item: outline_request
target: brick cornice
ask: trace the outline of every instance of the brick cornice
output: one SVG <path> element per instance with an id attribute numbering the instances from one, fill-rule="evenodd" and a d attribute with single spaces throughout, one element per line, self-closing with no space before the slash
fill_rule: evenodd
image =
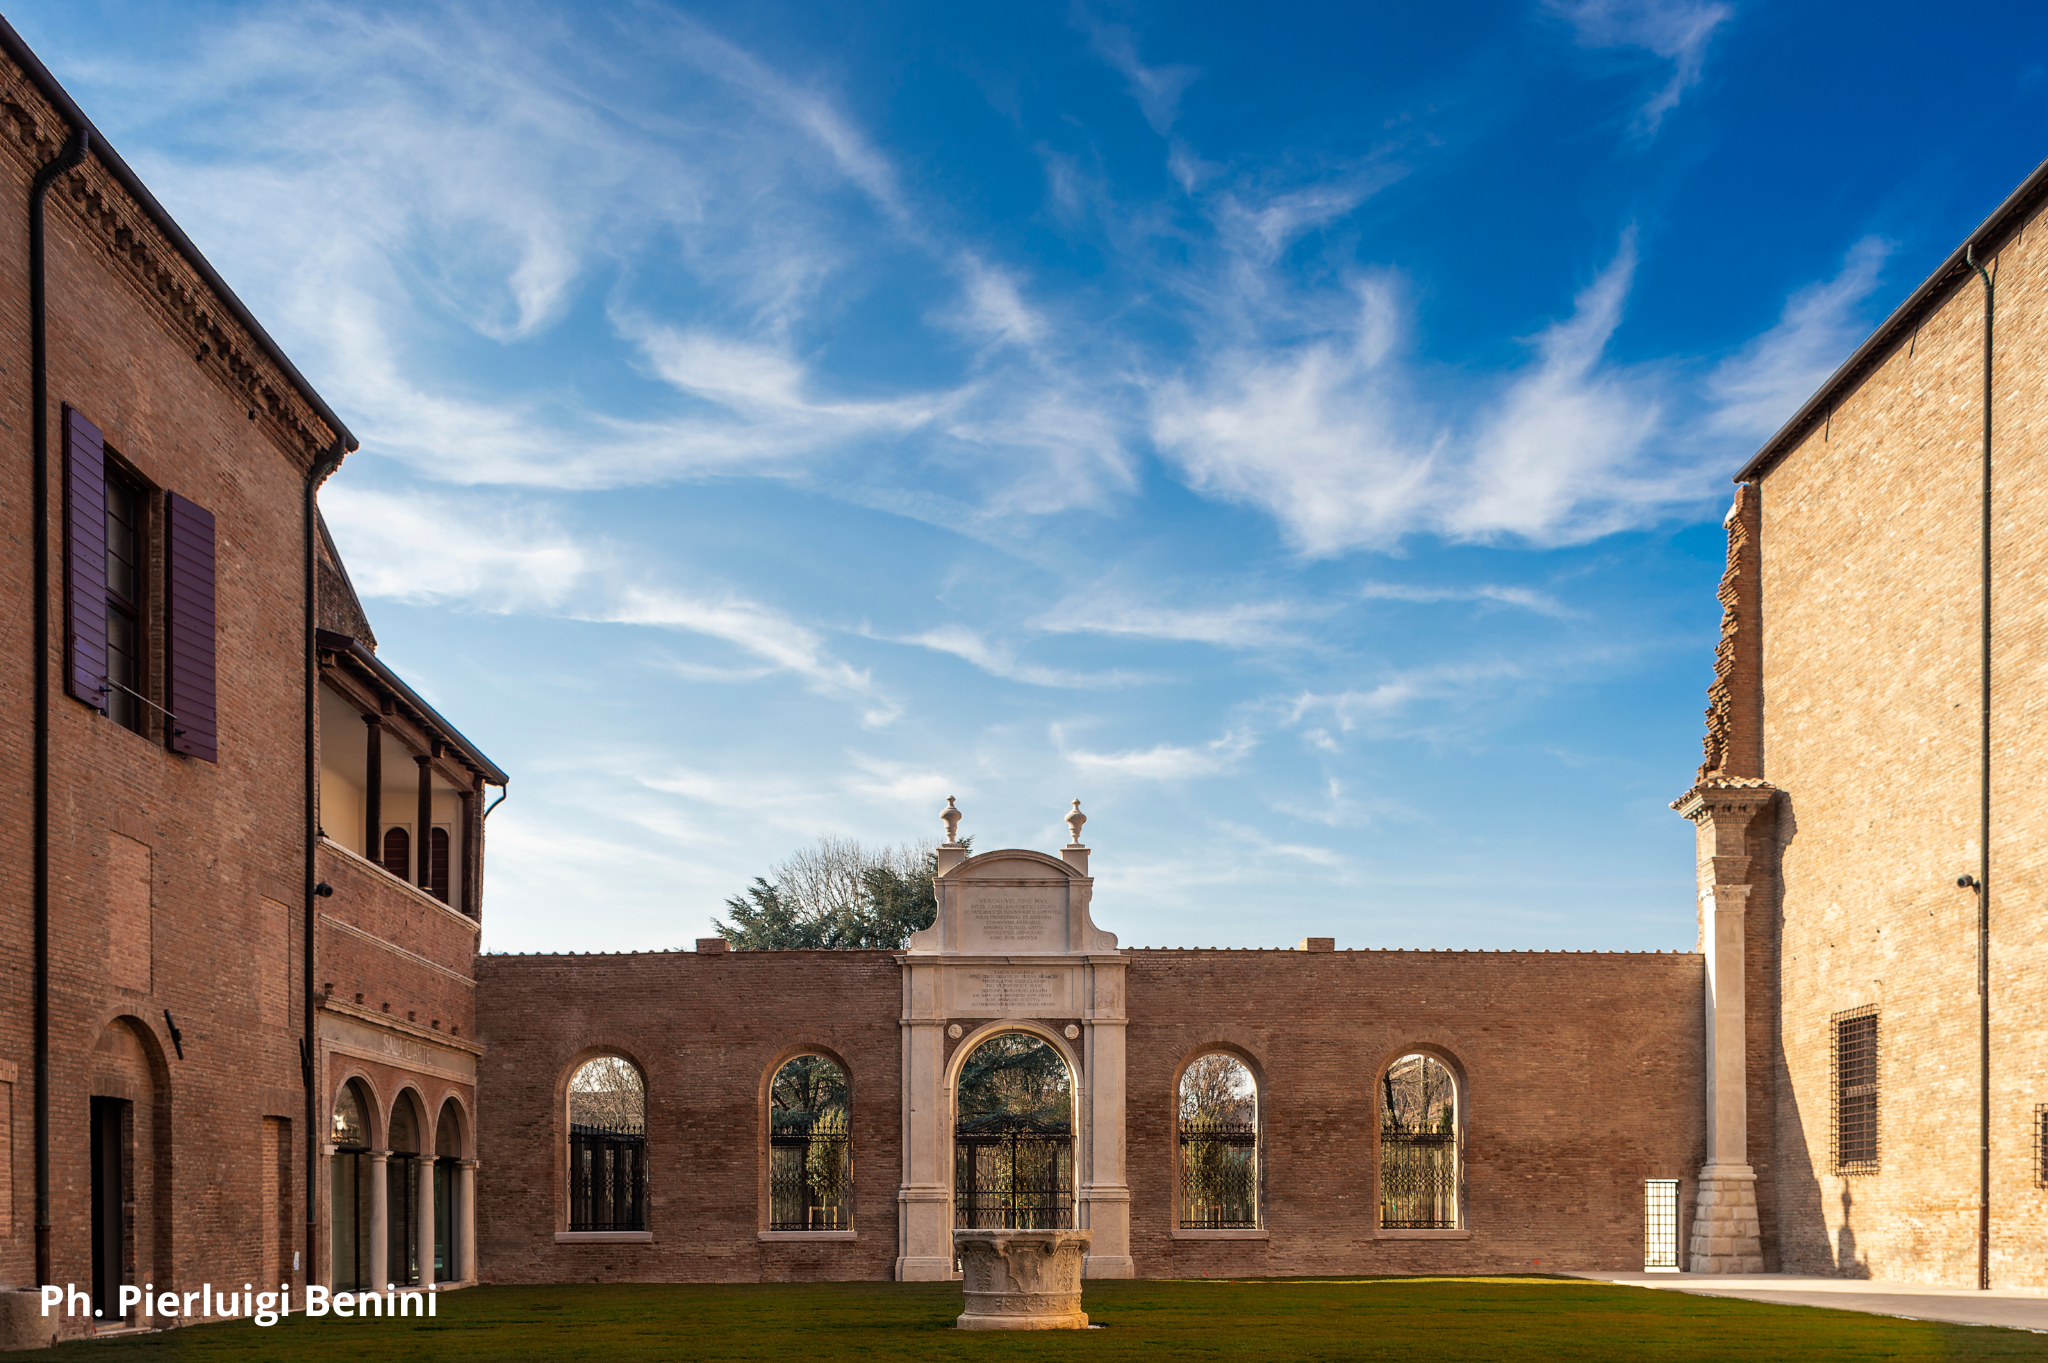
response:
<path id="1" fill-rule="evenodd" d="M 262 424 L 274 440 L 310 464 L 333 446 L 337 434 L 234 315 L 234 311 L 118 181 L 98 155 L 89 155 L 77 169 L 59 178 L 51 198 L 134 291 L 152 315 L 252 420 Z M 69 131 L 56 109 L 22 69 L 0 57 L 0 144 L 31 175 L 55 155 Z"/>
<path id="2" fill-rule="evenodd" d="M 1748 817 L 1768 807 L 1780 794 L 1778 788 L 1759 778 L 1717 776 L 1700 781 L 1668 806 L 1695 824 L 1704 818 L 1730 814 Z"/>

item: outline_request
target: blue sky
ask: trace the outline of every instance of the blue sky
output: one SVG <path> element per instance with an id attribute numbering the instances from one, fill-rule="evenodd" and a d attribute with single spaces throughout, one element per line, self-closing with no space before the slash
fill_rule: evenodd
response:
<path id="1" fill-rule="evenodd" d="M 686 945 L 751 877 L 818 835 L 929 839 L 954 794 L 980 847 L 1057 845 L 1070 798 L 1090 813 L 1099 922 L 1131 945 L 1285 946 L 1310 933 L 1363 947 L 1685 950 L 1694 939 L 1690 827 L 1667 809 L 1697 765 L 1730 473 L 2048 150 L 2048 10 L 1997 5 L 1961 24 L 1930 6 L 1648 0 L 1413 6 L 783 4 L 517 6 L 77 3 L 16 5 L 9 16 L 363 440 L 323 500 L 390 661 L 515 777 L 490 826 L 486 948 L 612 950 Z"/>

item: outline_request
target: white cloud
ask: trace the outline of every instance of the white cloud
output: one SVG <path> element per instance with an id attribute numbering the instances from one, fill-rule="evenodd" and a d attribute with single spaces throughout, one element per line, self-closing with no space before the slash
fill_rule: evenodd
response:
<path id="1" fill-rule="evenodd" d="M 1020 661 L 1009 645 L 992 641 L 980 632 L 960 625 L 949 625 L 895 640 L 961 658 L 990 675 L 1042 687 L 1073 689 L 1087 689 L 1130 685 L 1145 679 L 1134 674 L 1118 671 L 1094 673 L 1047 667 Z"/>
<path id="2" fill-rule="evenodd" d="M 1180 99 L 1187 87 L 1202 74 L 1198 68 L 1184 65 L 1149 66 L 1139 58 L 1133 36 L 1127 27 L 1084 19 L 1084 25 L 1090 36 L 1090 44 L 1101 58 L 1125 77 L 1132 95 L 1155 132 L 1166 136 L 1177 118 Z"/>
<path id="3" fill-rule="evenodd" d="M 1669 81 L 1638 110 L 1635 129 L 1641 134 L 1654 136 L 1667 112 L 1676 107 L 1685 91 L 1700 80 L 1707 48 L 1715 29 L 1734 16 L 1732 6 L 1713 0 L 1550 0 L 1550 8 L 1572 24 L 1577 42 L 1588 48 L 1630 47 L 1645 50 L 1671 63 Z"/>
<path id="4" fill-rule="evenodd" d="M 1033 628 L 1049 633 L 1088 633 L 1150 639 L 1207 643 L 1230 648 L 1251 648 L 1296 640 L 1281 625 L 1304 614 L 1304 607 L 1285 602 L 1244 603 L 1210 608 L 1175 608 L 1097 600 L 1085 596 L 1064 602 L 1033 621 Z"/>
<path id="5" fill-rule="evenodd" d="M 603 552 L 579 544 L 538 511 L 506 502 L 453 501 L 439 494 L 366 490 L 338 480 L 321 491 L 321 509 L 343 552 L 354 586 L 364 595 L 417 604 L 459 600 L 489 611 L 546 610 L 563 604 L 605 560 Z"/>
<path id="6" fill-rule="evenodd" d="M 1521 608 L 1537 614 L 1563 618 L 1575 613 L 1547 594 L 1523 587 L 1486 584 L 1469 587 L 1431 587 L 1381 582 L 1368 582 L 1357 588 L 1357 595 L 1364 600 L 1387 600 L 1427 604 L 1446 602 L 1489 602 Z"/>
<path id="7" fill-rule="evenodd" d="M 1206 744 L 1189 747 L 1162 742 L 1148 749 L 1111 753 L 1098 753 L 1067 747 L 1062 729 L 1056 725 L 1051 734 L 1066 760 L 1087 775 L 1118 777 L 1171 783 L 1216 774 L 1232 768 L 1256 746 L 1257 739 L 1247 731 L 1233 730 Z"/>
<path id="8" fill-rule="evenodd" d="M 1852 247 L 1836 277 L 1801 288 L 1788 299 L 1778 322 L 1721 363 L 1707 379 L 1707 392 L 1717 408 L 1712 417 L 1713 428 L 1758 442 L 1772 435 L 1846 358 L 1869 331 L 1861 310 L 1879 281 L 1892 244 L 1876 237 L 1865 237 Z"/>

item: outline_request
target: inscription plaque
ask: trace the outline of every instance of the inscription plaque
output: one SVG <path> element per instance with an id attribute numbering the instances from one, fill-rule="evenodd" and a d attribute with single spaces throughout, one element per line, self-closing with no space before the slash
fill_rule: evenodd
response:
<path id="1" fill-rule="evenodd" d="M 1026 1017 L 1068 1012 L 1068 972 L 1061 970 L 1039 970 L 1024 968 L 963 969 L 958 976 L 955 1011 L 968 1016 L 1001 1017 Z"/>
<path id="2" fill-rule="evenodd" d="M 1061 953 L 1067 950 L 1065 893 L 1058 888 L 969 886 L 961 912 L 962 946 L 968 953 L 1013 954 L 1042 952 Z"/>

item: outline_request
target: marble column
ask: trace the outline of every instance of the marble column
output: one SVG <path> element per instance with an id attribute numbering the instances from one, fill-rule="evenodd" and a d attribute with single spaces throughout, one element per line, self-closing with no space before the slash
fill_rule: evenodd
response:
<path id="1" fill-rule="evenodd" d="M 1707 968 L 1704 995 L 1706 1056 L 1705 1108 L 1707 1158 L 1699 1176 L 1688 1256 L 1689 1272 L 1718 1274 L 1763 1272 L 1764 1268 L 1755 1191 L 1756 1175 L 1748 1162 L 1745 981 L 1747 916 L 1751 894 L 1749 841 L 1751 826 L 1769 809 L 1779 792 L 1755 778 L 1708 778 L 1673 806 L 1696 826 L 1701 944 Z"/>
<path id="2" fill-rule="evenodd" d="M 389 1222 L 387 1169 L 388 1151 L 374 1151 L 369 1156 L 371 1163 L 371 1212 L 369 1268 L 368 1282 L 363 1285 L 366 1289 L 382 1292 L 389 1278 Z"/>
<path id="3" fill-rule="evenodd" d="M 434 1178 L 435 1160 L 431 1154 L 424 1154 L 417 1160 L 418 1238 L 417 1259 L 419 1266 L 419 1285 L 424 1286 L 434 1281 L 433 1263 L 437 1224 L 434 1194 Z"/>
<path id="4" fill-rule="evenodd" d="M 1092 1233 L 1084 1270 L 1087 1278 L 1130 1278 L 1136 1273 L 1130 1251 L 1130 1195 L 1126 1174 L 1126 1018 L 1124 1004 L 1125 962 L 1096 958 L 1088 966 L 1083 1060 L 1087 1117 L 1086 1148 L 1078 1165 L 1079 1227 Z"/>
<path id="5" fill-rule="evenodd" d="M 455 1250 L 457 1281 L 473 1284 L 477 1279 L 475 1217 L 475 1177 L 479 1162 L 465 1159 L 460 1166 L 456 1200 L 455 1223 L 457 1230 Z"/>

